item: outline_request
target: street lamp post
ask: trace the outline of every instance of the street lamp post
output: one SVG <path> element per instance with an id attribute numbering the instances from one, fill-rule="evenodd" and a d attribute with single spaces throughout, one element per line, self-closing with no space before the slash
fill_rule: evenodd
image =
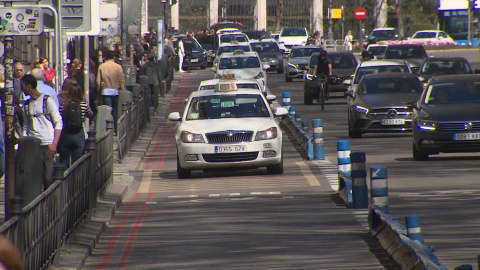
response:
<path id="1" fill-rule="evenodd" d="M 333 41 L 333 37 L 332 20 L 332 0 L 329 0 L 329 10 L 328 14 L 329 26 L 327 37 L 327 39 L 331 42 Z"/>
<path id="2" fill-rule="evenodd" d="M 166 20 L 166 6 L 167 0 L 161 0 L 161 3 L 163 3 L 163 15 L 164 27 L 164 31 L 167 32 L 168 28 L 168 26 Z"/>

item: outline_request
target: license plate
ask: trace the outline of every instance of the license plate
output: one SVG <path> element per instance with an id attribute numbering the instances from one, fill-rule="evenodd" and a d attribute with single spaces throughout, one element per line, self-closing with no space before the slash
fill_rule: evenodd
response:
<path id="1" fill-rule="evenodd" d="M 381 119 L 381 125 L 403 125 L 405 124 L 405 120 L 403 119 Z"/>
<path id="2" fill-rule="evenodd" d="M 247 150 L 245 145 L 234 145 L 230 146 L 215 146 L 215 153 L 227 153 L 242 152 L 246 152 Z"/>
<path id="3" fill-rule="evenodd" d="M 480 133 L 464 133 L 460 134 L 454 134 L 453 139 L 456 140 L 480 140 Z"/>
<path id="4" fill-rule="evenodd" d="M 198 62 L 198 59 L 192 59 L 191 62 L 193 63 L 194 62 Z"/>
<path id="5" fill-rule="evenodd" d="M 344 96 L 344 92 L 331 92 L 330 91 L 329 96 L 339 97 L 343 97 Z"/>

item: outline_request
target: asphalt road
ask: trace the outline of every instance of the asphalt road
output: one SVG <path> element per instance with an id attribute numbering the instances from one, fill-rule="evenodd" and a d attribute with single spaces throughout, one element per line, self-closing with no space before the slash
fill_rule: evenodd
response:
<path id="1" fill-rule="evenodd" d="M 303 106 L 303 83 L 300 79 L 288 84 L 283 78 L 269 76 L 270 88 L 274 94 L 281 97 L 282 92 L 291 92 L 291 105 L 295 107 L 295 111 L 301 113 L 302 120 L 308 120 L 311 126 L 311 119 L 323 119 L 323 126 L 326 156 L 329 161 L 336 164 L 336 141 L 341 140 L 350 140 L 352 152 L 357 151 L 366 153 L 366 166 L 381 165 L 386 166 L 388 170 L 389 203 L 392 214 L 405 225 L 405 216 L 411 214 L 419 214 L 422 234 L 426 244 L 434 246 L 436 250 L 435 254 L 443 265 L 450 269 L 465 264 L 476 266 L 479 253 L 478 245 L 480 238 L 478 213 L 480 172 L 480 153 L 466 153 L 431 155 L 429 161 L 414 161 L 412 157 L 412 142 L 411 133 L 401 134 L 365 134 L 359 139 L 349 139 L 347 131 L 347 107 L 345 98 L 327 100 L 324 113 L 320 111 L 320 105 Z"/>
<path id="2" fill-rule="evenodd" d="M 230 170 L 209 172 L 193 171 L 191 179 L 178 179 L 176 175 L 176 152 L 173 137 L 176 125 L 161 118 L 155 118 L 159 126 L 157 133 L 145 158 L 136 170 L 128 172 L 135 179 L 130 187 L 125 201 L 117 213 L 97 246 L 87 261 L 84 269 L 398 269 L 369 234 L 366 209 L 353 210 L 346 208 L 333 188 L 337 184 L 336 163 L 305 160 L 296 142 L 288 132 L 284 132 L 283 143 L 285 173 L 281 175 L 269 175 L 264 168 L 234 171 Z M 185 97 L 198 86 L 199 80 L 210 79 L 214 74 L 207 70 L 197 70 L 184 76 L 170 105 L 170 111 L 182 111 Z M 268 74 L 274 85 L 279 85 L 282 74 Z"/>

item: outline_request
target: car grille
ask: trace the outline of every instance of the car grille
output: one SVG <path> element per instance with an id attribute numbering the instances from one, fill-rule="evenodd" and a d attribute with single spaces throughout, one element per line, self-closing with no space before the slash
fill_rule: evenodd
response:
<path id="1" fill-rule="evenodd" d="M 480 121 L 473 121 L 471 122 L 463 121 L 461 122 L 439 122 L 437 126 L 437 130 L 448 131 L 466 131 L 464 130 L 473 131 L 479 131 L 480 129 Z"/>
<path id="2" fill-rule="evenodd" d="M 380 109 L 373 109 L 369 114 L 370 118 L 373 119 L 387 119 L 400 118 L 411 119 L 412 115 L 412 112 L 407 109 L 403 108 L 384 108 Z"/>
<path id="3" fill-rule="evenodd" d="M 308 70 L 308 65 L 306 64 L 299 64 L 298 67 L 298 69 L 303 70 Z"/>
<path id="4" fill-rule="evenodd" d="M 207 162 L 215 162 L 219 163 L 228 162 L 238 162 L 251 161 L 257 159 L 258 155 L 258 151 L 254 152 L 250 152 L 234 153 L 226 153 L 206 154 L 202 154 L 203 159 Z"/>
<path id="5" fill-rule="evenodd" d="M 253 131 L 245 131 L 227 130 L 229 131 L 224 131 L 211 133 L 207 133 L 206 135 L 208 143 L 231 143 L 246 142 L 250 142 L 252 139 L 253 135 Z"/>
<path id="6" fill-rule="evenodd" d="M 285 48 L 291 49 L 293 46 L 294 45 L 284 45 Z"/>

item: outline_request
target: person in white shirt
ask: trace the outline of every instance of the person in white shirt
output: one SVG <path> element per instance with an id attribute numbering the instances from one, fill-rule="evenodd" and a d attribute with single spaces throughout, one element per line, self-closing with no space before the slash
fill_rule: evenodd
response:
<path id="1" fill-rule="evenodd" d="M 348 51 L 350 51 L 354 48 L 352 48 L 353 39 L 352 31 L 350 30 L 348 30 L 346 37 L 345 35 L 344 43 L 345 49 Z"/>
<path id="2" fill-rule="evenodd" d="M 54 157 L 56 153 L 58 144 L 63 126 L 62 118 L 58 107 L 53 99 L 49 95 L 45 100 L 44 97 L 45 94 L 41 93 L 37 90 L 37 80 L 33 75 L 28 74 L 21 78 L 22 91 L 26 95 L 30 96 L 31 100 L 26 103 L 24 107 L 25 116 L 24 123 L 25 128 L 23 134 L 25 136 L 31 136 L 40 139 L 40 149 L 42 153 L 43 161 L 43 168 L 44 190 L 46 190 L 53 183 L 52 181 L 54 162 Z M 48 102 L 44 108 L 43 101 Z"/>
<path id="3" fill-rule="evenodd" d="M 184 49 L 182 37 L 179 37 L 178 40 L 178 47 L 179 65 L 179 72 L 183 73 L 184 72 L 183 69 L 183 60 L 185 55 L 185 51 Z"/>

